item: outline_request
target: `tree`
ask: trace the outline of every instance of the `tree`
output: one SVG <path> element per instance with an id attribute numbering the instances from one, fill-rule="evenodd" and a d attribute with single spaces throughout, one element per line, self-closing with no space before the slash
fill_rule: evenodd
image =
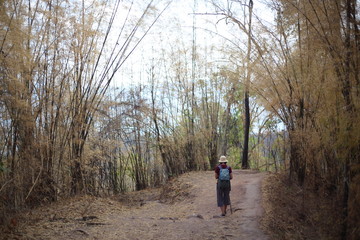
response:
<path id="1" fill-rule="evenodd" d="M 251 59 L 251 50 L 252 42 L 251 38 L 252 30 L 252 25 L 251 27 L 252 21 L 253 2 L 254 1 L 250 0 L 248 5 L 249 11 L 248 33 L 247 55 L 246 58 L 246 75 L 244 97 L 245 118 L 244 121 L 244 144 L 242 162 L 242 168 L 244 169 L 248 169 L 249 167 L 249 161 L 248 157 L 249 153 L 249 142 L 250 124 L 251 126 L 250 119 L 251 119 L 250 114 L 249 93 L 251 74 L 251 69 L 250 65 Z"/>
<path id="2" fill-rule="evenodd" d="M 149 1 L 145 5 L 116 1 L 109 7 L 110 1 L 97 1 L 90 3 L 83 1 L 32 1 L 1 1 L 0 20 L 2 27 L 0 31 L 1 38 L 0 47 L 1 95 L 0 99 L 2 132 L 1 139 L 7 139 L 2 144 L 1 167 L 10 171 L 1 171 L 1 192 L 7 196 L 1 204 L 7 206 L 1 209 L 15 209 L 26 204 L 36 204 L 41 201 L 56 200 L 58 194 L 87 192 L 84 181 L 88 181 L 87 168 L 90 159 L 84 154 L 89 135 L 95 127 L 95 122 L 102 100 L 117 72 L 147 34 L 169 4 L 166 0 L 154 8 L 155 1 Z M 120 15 L 125 17 L 120 20 Z"/>
<path id="3" fill-rule="evenodd" d="M 245 33 L 247 37 L 246 53 L 246 57 L 243 61 L 246 63 L 245 72 L 244 83 L 243 81 L 244 89 L 244 136 L 242 153 L 241 164 L 243 169 L 246 169 L 250 167 L 248 158 L 249 154 L 249 138 L 251 122 L 250 109 L 249 94 L 251 79 L 251 65 L 252 45 L 254 38 L 252 35 L 252 22 L 253 2 L 254 1 L 250 0 L 248 4 L 244 3 L 241 1 L 227 1 L 223 4 L 227 6 L 222 6 L 218 1 L 212 1 L 212 2 L 216 9 L 216 15 L 224 16 L 225 22 L 230 21 L 238 27 L 240 31 Z M 236 12 L 236 8 L 233 3 L 234 2 L 238 3 L 240 7 L 247 7 L 249 11 L 248 15 L 245 14 L 245 9 L 241 9 L 244 13 L 244 19 L 242 22 L 239 18 L 235 13 Z M 247 25 L 246 27 L 246 22 L 248 19 Z"/>
<path id="4" fill-rule="evenodd" d="M 358 155 L 359 149 L 352 143 L 359 140 L 358 127 L 353 124 L 359 120 L 358 110 L 354 103 L 358 97 L 358 53 L 357 20 L 354 12 L 357 7 L 356 1 L 345 1 L 332 2 L 325 5 L 319 2 L 283 1 L 272 5 L 278 12 L 276 31 L 269 31 L 267 51 L 271 50 L 271 54 L 262 54 L 262 62 L 265 70 L 263 74 L 257 73 L 257 78 L 267 81 L 258 81 L 256 87 L 259 93 L 264 97 L 266 104 L 284 123 L 288 131 L 290 143 L 290 179 L 296 176 L 299 183 L 305 185 L 313 185 L 317 188 L 331 189 L 332 194 L 342 195 L 343 209 L 343 223 L 342 238 L 354 238 L 360 234 L 354 224 L 357 218 L 351 213 L 358 212 L 358 208 L 349 206 L 359 200 L 355 195 L 350 201 L 351 196 L 350 189 L 356 189 L 358 184 L 352 181 L 357 174 L 351 170 L 350 163 L 357 165 L 359 161 Z"/>

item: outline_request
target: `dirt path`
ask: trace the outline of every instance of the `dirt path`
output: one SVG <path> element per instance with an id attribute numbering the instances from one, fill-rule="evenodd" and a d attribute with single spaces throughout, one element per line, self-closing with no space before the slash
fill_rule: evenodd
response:
<path id="1" fill-rule="evenodd" d="M 171 191 L 172 196 L 184 194 L 185 189 L 188 195 L 173 204 L 168 204 L 153 198 L 149 200 L 136 201 L 128 200 L 131 206 L 110 199 L 94 200 L 90 199 L 54 205 L 41 210 L 46 217 L 32 224 L 28 223 L 14 235 L 14 239 L 57 239 L 61 240 L 80 239 L 127 239 L 131 240 L 142 239 L 170 239 L 174 240 L 205 239 L 253 239 L 260 240 L 269 238 L 260 230 L 258 221 L 262 213 L 260 185 L 265 174 L 248 171 L 235 170 L 233 174 L 231 197 L 233 214 L 228 213 L 226 217 L 220 217 L 220 211 L 216 206 L 215 181 L 213 172 L 188 173 L 180 177 L 178 180 L 182 187 Z M 88 219 L 82 218 L 86 215 Z"/>

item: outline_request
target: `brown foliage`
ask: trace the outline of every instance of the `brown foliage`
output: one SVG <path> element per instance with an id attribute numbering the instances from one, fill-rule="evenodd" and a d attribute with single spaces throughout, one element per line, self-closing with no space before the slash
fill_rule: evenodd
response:
<path id="1" fill-rule="evenodd" d="M 286 126 L 290 141 L 290 180 L 296 179 L 298 183 L 306 188 L 309 182 L 313 182 L 317 189 L 327 189 L 338 197 L 329 199 L 335 204 L 341 203 L 342 217 L 342 238 L 357 239 L 356 232 L 358 228 L 354 222 L 357 217 L 349 211 L 355 211 L 360 200 L 357 193 L 358 189 L 358 172 L 350 169 L 359 164 L 359 145 L 360 141 L 359 126 L 360 119 L 359 110 L 359 54 L 358 21 L 355 12 L 357 8 L 356 1 L 333 1 L 323 5 L 319 2 L 285 0 L 273 5 L 278 14 L 276 30 L 269 31 L 273 40 L 270 46 L 271 52 L 262 56 L 262 62 L 265 71 L 259 71 L 254 88 L 264 97 L 264 101 L 268 109 L 279 116 Z"/>
<path id="2" fill-rule="evenodd" d="M 286 175 L 282 174 L 269 174 L 264 181 L 262 189 L 263 193 L 263 204 L 265 213 L 261 222 L 263 227 L 272 239 L 323 239 L 332 240 L 339 239 L 341 235 L 341 207 L 335 194 L 329 194 L 323 190 L 314 191 L 313 186 L 300 186 L 295 183 L 291 183 Z"/>

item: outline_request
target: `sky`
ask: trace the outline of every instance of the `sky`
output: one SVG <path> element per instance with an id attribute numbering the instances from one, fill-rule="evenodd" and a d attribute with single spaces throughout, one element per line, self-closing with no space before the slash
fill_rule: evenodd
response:
<path id="1" fill-rule="evenodd" d="M 219 17 L 211 14 L 216 12 L 214 7 L 209 1 L 203 0 L 196 0 L 196 5 L 193 0 L 173 0 L 169 6 L 144 39 L 135 51 L 129 58 L 122 69 L 117 73 L 113 83 L 114 86 L 123 86 L 135 84 L 146 81 L 146 76 L 140 73 L 146 71 L 146 69 L 141 69 L 147 66 L 144 62 L 149 61 L 163 49 L 168 49 L 181 42 L 191 46 L 193 39 L 193 23 L 195 23 L 196 29 L 196 44 L 199 48 L 214 45 L 220 45 L 223 40 L 220 36 L 225 36 L 231 39 L 238 30 L 231 30 L 230 25 L 223 20 L 219 22 Z M 266 8 L 262 1 L 255 1 L 254 6 L 254 13 L 260 16 L 263 20 L 270 21 L 273 19 L 273 13 Z M 215 32 L 218 34 L 210 34 L 210 32 Z"/>

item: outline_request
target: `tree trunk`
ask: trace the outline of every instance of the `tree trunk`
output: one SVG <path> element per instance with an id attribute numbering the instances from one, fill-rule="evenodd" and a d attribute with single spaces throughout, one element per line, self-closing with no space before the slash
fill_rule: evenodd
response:
<path id="1" fill-rule="evenodd" d="M 249 95 L 249 87 L 251 76 L 250 64 L 251 50 L 251 35 L 252 25 L 251 27 L 252 17 L 253 1 L 251 0 L 249 2 L 249 25 L 248 23 L 249 29 L 248 34 L 247 65 L 247 70 L 245 82 L 245 87 L 244 106 L 245 110 L 244 133 L 244 144 L 242 160 L 242 169 L 248 169 L 249 167 L 248 151 L 249 147 L 249 142 L 250 120 L 250 116 Z"/>
<path id="2" fill-rule="evenodd" d="M 242 169 L 248 169 L 249 167 L 248 153 L 249 145 L 249 140 L 250 122 L 250 112 L 249 101 L 248 90 L 246 90 L 245 94 L 244 105 L 245 109 L 244 134 L 244 144 L 243 148 L 242 165 Z"/>

